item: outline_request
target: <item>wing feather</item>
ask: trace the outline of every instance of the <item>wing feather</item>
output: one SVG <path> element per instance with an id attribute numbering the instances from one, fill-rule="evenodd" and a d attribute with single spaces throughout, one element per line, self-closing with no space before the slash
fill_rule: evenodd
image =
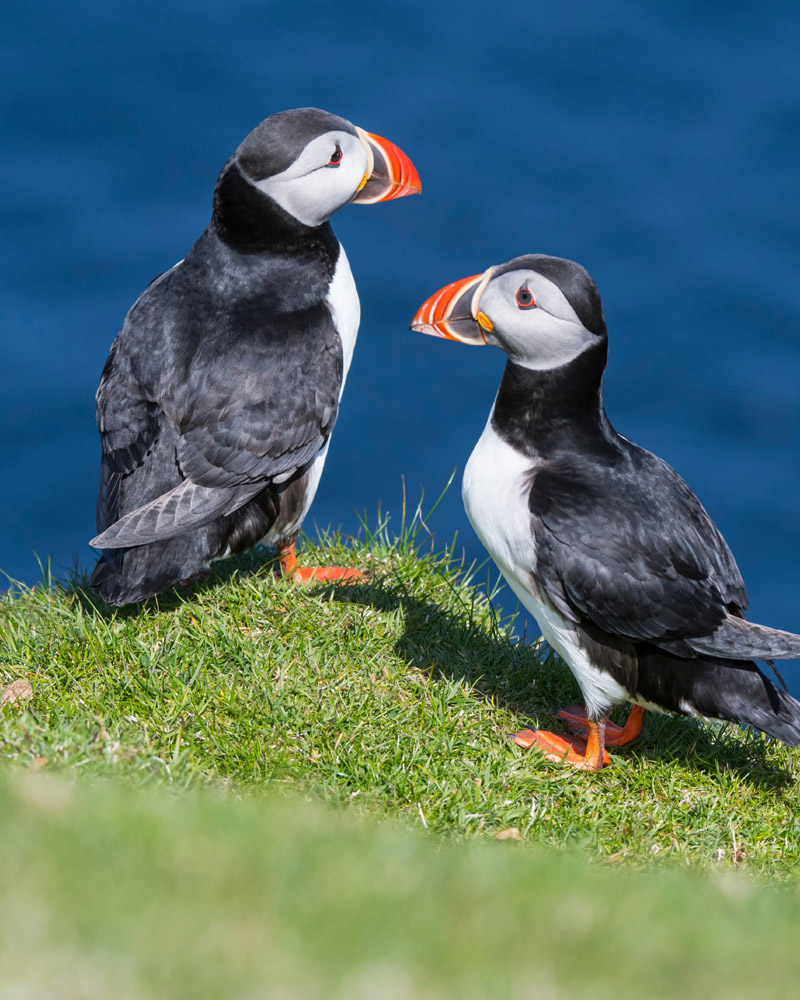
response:
<path id="1" fill-rule="evenodd" d="M 98 392 L 98 423 L 104 452 L 98 503 L 98 535 L 90 544 L 103 548 L 129 547 L 171 537 L 235 511 L 269 484 L 285 482 L 305 470 L 326 443 L 336 422 L 343 369 L 342 344 L 324 301 L 293 312 L 274 312 L 274 304 L 252 297 L 240 306 L 199 299 L 204 286 L 180 264 L 147 290 L 131 310 L 108 358 Z"/>
<path id="2" fill-rule="evenodd" d="M 176 536 L 209 523 L 218 517 L 232 512 L 245 503 L 263 488 L 262 483 L 232 489 L 228 488 L 203 487 L 189 480 L 185 480 L 173 489 L 120 518 L 110 527 L 90 541 L 91 546 L 102 549 L 133 547 Z"/>
<path id="3" fill-rule="evenodd" d="M 585 465 L 575 459 L 554 461 L 535 473 L 528 501 L 537 545 L 537 573 L 550 600 L 575 621 L 586 619 L 605 631 L 637 641 L 648 641 L 678 655 L 695 656 L 697 647 L 688 645 L 692 638 L 714 635 L 730 612 L 747 607 L 746 591 L 734 558 L 712 520 L 687 485 L 666 463 L 622 438 L 619 463 Z"/>

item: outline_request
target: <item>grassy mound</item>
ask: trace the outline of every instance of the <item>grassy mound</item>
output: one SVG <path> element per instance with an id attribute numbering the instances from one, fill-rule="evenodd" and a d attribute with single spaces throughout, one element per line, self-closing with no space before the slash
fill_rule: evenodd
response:
<path id="1" fill-rule="evenodd" d="M 613 755 L 613 765 L 598 774 L 577 773 L 510 745 L 504 734 L 531 722 L 559 729 L 551 713 L 580 697 L 569 672 L 555 656 L 515 640 L 507 623 L 498 621 L 485 597 L 463 580 L 462 568 L 447 556 L 420 552 L 413 530 L 396 539 L 383 529 L 358 541 L 329 537 L 305 548 L 302 562 L 325 561 L 362 567 L 369 575 L 365 584 L 301 586 L 276 578 L 263 552 L 220 564 L 213 574 L 184 593 L 131 610 L 113 611 L 99 604 L 80 583 L 17 591 L 0 601 L 0 683 L 29 680 L 34 696 L 0 709 L 0 754 L 6 762 L 64 775 L 116 775 L 134 784 L 167 784 L 174 788 L 293 789 L 301 794 L 456 839 L 486 839 L 514 827 L 525 842 L 559 849 L 577 845 L 589 858 L 647 868 L 672 862 L 697 868 L 736 867 L 779 880 L 794 879 L 800 869 L 800 805 L 797 752 L 735 727 L 650 715 L 640 742 Z"/>

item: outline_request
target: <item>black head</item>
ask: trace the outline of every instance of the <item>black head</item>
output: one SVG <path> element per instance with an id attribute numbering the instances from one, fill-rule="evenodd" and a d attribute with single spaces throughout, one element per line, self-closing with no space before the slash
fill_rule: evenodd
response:
<path id="1" fill-rule="evenodd" d="M 566 259 L 537 254 L 523 256 L 489 269 L 482 274 L 455 282 L 431 296 L 418 311 L 412 323 L 412 329 L 476 345 L 489 344 L 500 347 L 515 363 L 534 370 L 548 370 L 564 366 L 589 349 L 602 348 L 596 356 L 604 355 L 607 338 L 600 297 L 593 279 L 581 265 Z"/>
<path id="2" fill-rule="evenodd" d="M 587 270 L 578 263 L 568 259 L 541 254 L 531 254 L 519 257 L 493 269 L 492 279 L 507 273 L 528 269 L 541 275 L 559 289 L 582 326 L 591 333 L 601 338 L 607 336 L 600 295 L 594 280 Z"/>
<path id="3" fill-rule="evenodd" d="M 242 142 L 219 175 L 214 197 L 214 219 L 219 233 L 227 242 L 244 247 L 261 245 L 269 230 L 322 226 L 337 210 L 353 200 L 369 173 L 370 151 L 354 126 L 344 119 L 318 109 L 309 108 L 280 112 L 262 121 Z"/>
<path id="4" fill-rule="evenodd" d="M 265 119 L 250 132 L 236 150 L 233 157 L 252 181 L 259 182 L 287 171 L 299 158 L 308 145 L 329 133 L 342 133 L 357 139 L 356 129 L 349 121 L 323 110 L 314 108 L 284 110 Z M 335 139 L 332 149 L 335 153 Z"/>
<path id="5" fill-rule="evenodd" d="M 264 120 L 246 137 L 221 172 L 215 189 L 214 220 L 217 231 L 225 241 L 242 247 L 260 245 L 266 229 L 296 230 L 322 227 L 334 213 L 348 203 L 372 204 L 420 192 L 419 178 L 409 158 L 391 142 L 355 126 L 343 118 L 313 107 L 283 111 Z"/>

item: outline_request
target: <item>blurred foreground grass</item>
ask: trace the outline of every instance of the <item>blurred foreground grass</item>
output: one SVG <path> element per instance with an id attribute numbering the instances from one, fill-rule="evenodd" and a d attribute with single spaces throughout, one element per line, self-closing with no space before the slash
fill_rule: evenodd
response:
<path id="1" fill-rule="evenodd" d="M 0 871 L 1 997 L 71 1000 L 260 997 L 347 1000 L 504 997 L 510 1000 L 743 997 L 795 998 L 800 967 L 796 938 L 800 899 L 787 889 L 760 889 L 737 872 L 708 877 L 668 870 L 653 873 L 589 868 L 578 855 L 529 850 L 515 842 L 438 845 L 434 839 L 324 807 L 257 795 L 242 800 L 213 793 L 172 795 L 161 789 L 131 791 L 118 783 L 69 783 L 35 774 L 0 780 L 0 829 L 5 857 Z"/>
<path id="2" fill-rule="evenodd" d="M 358 541 L 329 537 L 305 548 L 302 560 L 358 565 L 369 575 L 365 584 L 303 587 L 276 579 L 262 552 L 219 564 L 212 575 L 183 593 L 132 610 L 113 611 L 96 602 L 82 582 L 17 590 L 0 601 L 0 687 L 26 680 L 33 696 L 0 709 L 2 867 L 0 921 L 4 933 L 0 997 L 383 997 L 496 996 L 509 998 L 684 996 L 797 996 L 800 836 L 797 752 L 730 726 L 651 716 L 639 743 L 614 755 L 613 765 L 597 775 L 578 773 L 516 749 L 503 734 L 532 722 L 558 728 L 552 712 L 579 697 L 569 671 L 552 655 L 518 642 L 450 556 L 421 553 L 412 530 L 394 539 L 383 529 Z M 493 843 L 498 832 L 523 842 Z"/>

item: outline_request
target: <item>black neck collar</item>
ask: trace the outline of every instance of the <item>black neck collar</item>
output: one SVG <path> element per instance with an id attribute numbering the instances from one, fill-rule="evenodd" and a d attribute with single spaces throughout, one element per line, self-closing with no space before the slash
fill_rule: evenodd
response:
<path id="1" fill-rule="evenodd" d="M 570 362 L 557 368 L 543 371 L 524 368 L 509 359 L 498 392 L 492 419 L 493 428 L 505 441 L 522 453 L 544 458 L 575 451 L 615 451 L 616 434 L 606 416 L 602 403 L 601 384 L 607 358 L 607 340 L 603 341 L 583 352 Z"/>
<path id="2" fill-rule="evenodd" d="M 220 173 L 214 192 L 211 228 L 223 243 L 241 253 L 268 252 L 277 256 L 321 256 L 331 258 L 335 262 L 339 251 L 338 242 L 328 221 L 317 227 L 306 226 L 284 210 L 272 199 L 261 191 L 246 177 L 236 159 L 231 159 Z"/>

